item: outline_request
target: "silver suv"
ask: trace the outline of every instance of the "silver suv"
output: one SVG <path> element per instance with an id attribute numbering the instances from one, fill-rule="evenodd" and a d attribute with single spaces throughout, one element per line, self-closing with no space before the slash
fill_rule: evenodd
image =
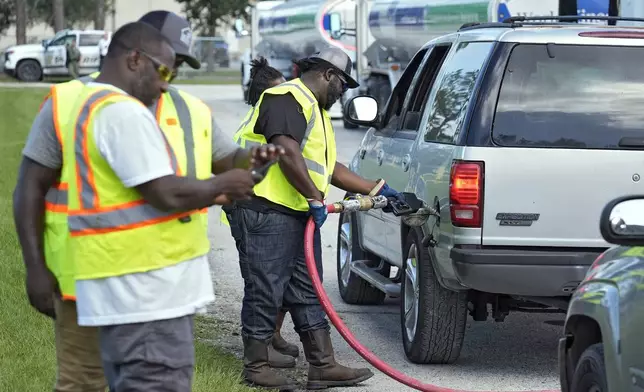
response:
<path id="1" fill-rule="evenodd" d="M 460 356 L 468 313 L 475 321 L 502 320 L 512 311 L 566 311 L 570 297 L 597 256 L 610 246 L 599 233 L 598 217 L 604 206 L 618 195 L 640 193 L 644 139 L 644 29 L 593 24 L 561 23 L 565 16 L 552 21 L 538 21 L 533 18 L 513 18 L 502 23 L 468 25 L 457 32 L 428 42 L 412 59 L 382 112 L 372 97 L 359 96 L 347 101 L 345 120 L 369 127 L 350 168 L 366 178 L 385 178 L 391 187 L 415 194 L 419 200 L 440 212 L 416 228 L 405 224 L 395 215 L 379 211 L 341 216 L 338 237 L 338 281 L 342 298 L 350 304 L 379 304 L 387 295 L 401 297 L 401 321 L 404 352 L 413 363 L 452 363 Z"/>

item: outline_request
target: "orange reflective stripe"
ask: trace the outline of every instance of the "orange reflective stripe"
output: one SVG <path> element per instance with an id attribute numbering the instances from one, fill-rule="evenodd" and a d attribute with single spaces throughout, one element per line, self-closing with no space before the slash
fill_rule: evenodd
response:
<path id="1" fill-rule="evenodd" d="M 67 212 L 68 188 L 68 183 L 57 183 L 52 186 L 48 191 L 45 198 L 45 210 L 53 212 Z"/>
<path id="2" fill-rule="evenodd" d="M 168 154 L 170 158 L 173 171 L 178 175 L 181 175 L 181 169 L 179 166 L 177 158 L 175 153 L 164 132 L 159 127 L 159 130 L 164 140 Z M 157 123 L 161 128 L 162 120 L 161 122 L 162 116 L 162 109 L 163 105 L 164 95 L 160 95 L 162 96 L 157 100 L 156 105 L 156 119 Z"/>
<path id="3" fill-rule="evenodd" d="M 75 151 L 77 174 L 79 209 L 75 211 L 69 211 L 68 218 L 68 225 L 72 236 L 78 236 L 126 230 L 156 224 L 191 215 L 196 211 L 180 212 L 167 212 L 159 210 L 141 199 L 110 206 L 101 206 L 94 178 L 94 174 L 89 155 L 88 126 L 97 105 L 109 98 L 120 94 L 107 90 L 101 90 L 90 96 L 83 105 L 75 125 Z"/>
<path id="4" fill-rule="evenodd" d="M 72 295 L 70 295 L 62 294 L 62 299 L 65 301 L 76 301 L 76 297 Z"/>

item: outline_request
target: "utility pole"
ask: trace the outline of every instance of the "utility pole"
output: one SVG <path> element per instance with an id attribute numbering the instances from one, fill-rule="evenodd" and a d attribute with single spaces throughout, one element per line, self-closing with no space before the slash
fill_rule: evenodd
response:
<path id="1" fill-rule="evenodd" d="M 64 4 L 63 0 L 53 0 L 54 25 L 55 32 L 57 32 L 64 29 Z"/>
<path id="2" fill-rule="evenodd" d="M 15 0 L 16 4 L 16 45 L 26 44 L 26 0 Z"/>

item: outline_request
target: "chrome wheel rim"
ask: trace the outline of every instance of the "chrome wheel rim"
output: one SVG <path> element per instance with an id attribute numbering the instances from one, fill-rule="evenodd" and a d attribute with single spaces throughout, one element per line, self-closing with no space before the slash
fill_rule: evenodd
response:
<path id="1" fill-rule="evenodd" d="M 343 214 L 343 220 L 341 225 L 339 234 L 340 238 L 340 254 L 339 259 L 341 279 L 343 286 L 348 286 L 351 272 L 352 251 L 351 232 L 351 220 L 349 216 Z"/>
<path id="2" fill-rule="evenodd" d="M 417 326 L 419 310 L 419 293 L 417 264 L 417 258 L 418 252 L 415 244 L 412 244 L 409 250 L 404 272 L 405 286 L 403 297 L 405 329 L 408 341 L 413 342 L 415 335 Z"/>

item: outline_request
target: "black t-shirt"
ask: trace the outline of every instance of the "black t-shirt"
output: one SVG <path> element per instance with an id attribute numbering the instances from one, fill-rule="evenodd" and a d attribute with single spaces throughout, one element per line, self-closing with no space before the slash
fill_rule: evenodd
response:
<path id="1" fill-rule="evenodd" d="M 293 96 L 292 94 L 288 93 L 283 95 L 274 95 L 266 94 L 263 99 L 259 108 L 259 114 L 254 129 L 254 133 L 263 135 L 269 144 L 274 137 L 284 135 L 290 137 L 299 143 L 301 143 L 306 133 L 307 123 L 301 106 Z M 264 198 L 254 196 L 250 201 L 238 202 L 239 206 L 264 213 L 283 213 L 297 216 L 306 217 L 306 213 L 301 211 L 296 211 L 281 205 L 272 202 Z"/>

